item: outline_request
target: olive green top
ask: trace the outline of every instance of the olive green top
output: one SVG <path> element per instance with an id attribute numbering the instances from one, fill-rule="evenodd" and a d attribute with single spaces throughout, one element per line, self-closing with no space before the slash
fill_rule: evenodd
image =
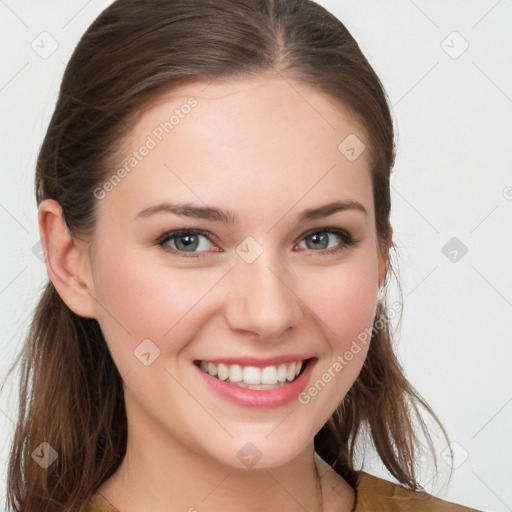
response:
<path id="1" fill-rule="evenodd" d="M 415 492 L 393 483 L 379 478 L 364 472 L 359 472 L 357 477 L 356 494 L 356 501 L 354 512 L 397 512 L 401 511 L 414 512 L 480 512 L 474 509 L 442 500 L 423 492 Z M 105 497 L 96 492 L 90 499 L 84 512 L 121 512 L 108 502 Z"/>

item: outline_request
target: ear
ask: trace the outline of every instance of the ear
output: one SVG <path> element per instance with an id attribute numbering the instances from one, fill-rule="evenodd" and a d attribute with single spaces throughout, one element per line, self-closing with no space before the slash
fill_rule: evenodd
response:
<path id="1" fill-rule="evenodd" d="M 96 302 L 94 298 L 94 289 L 89 257 L 84 244 L 73 237 L 70 233 L 64 221 L 60 204 L 53 199 L 45 199 L 40 202 L 38 213 L 39 227 L 42 249 L 45 257 L 47 273 L 51 281 L 62 299 L 75 314 L 87 318 L 96 318 Z"/>
<path id="2" fill-rule="evenodd" d="M 392 239 L 393 233 L 392 228 L 390 228 L 389 235 L 385 243 L 380 245 L 379 250 L 378 276 L 379 289 L 381 287 L 386 277 L 387 266 L 389 253 L 389 250 L 392 244 Z"/>

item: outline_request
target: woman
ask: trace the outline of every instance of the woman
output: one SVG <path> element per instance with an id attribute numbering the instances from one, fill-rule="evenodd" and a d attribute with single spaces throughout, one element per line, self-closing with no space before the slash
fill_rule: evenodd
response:
<path id="1" fill-rule="evenodd" d="M 393 127 L 386 96 L 377 76 L 342 23 L 316 4 L 305 0 L 185 0 L 119 0 L 106 9 L 84 34 L 67 67 L 55 111 L 39 155 L 36 178 L 39 224 L 49 280 L 35 314 L 24 352 L 20 413 L 8 471 L 8 503 L 15 510 L 45 511 L 232 510 L 471 510 L 421 493 L 415 470 L 419 442 L 413 425 L 420 408 L 436 416 L 405 378 L 392 349 L 389 321 L 401 304 L 386 305 L 385 292 L 391 270 L 390 176 L 394 161 Z M 401 487 L 357 470 L 354 460 L 362 431 L 369 434 L 382 460 Z M 428 443 L 433 446 L 424 422 L 419 422 Z"/>

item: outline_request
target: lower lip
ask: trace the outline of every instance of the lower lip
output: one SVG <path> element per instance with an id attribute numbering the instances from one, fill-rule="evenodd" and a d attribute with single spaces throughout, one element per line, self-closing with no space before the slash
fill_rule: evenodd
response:
<path id="1" fill-rule="evenodd" d="M 242 388 L 218 379 L 204 372 L 194 364 L 195 367 L 206 384 L 215 392 L 222 397 L 240 406 L 266 409 L 282 406 L 294 400 L 305 388 L 317 359 L 311 359 L 302 373 L 293 381 L 287 383 L 277 388 L 268 390 L 254 390 L 246 388 Z"/>

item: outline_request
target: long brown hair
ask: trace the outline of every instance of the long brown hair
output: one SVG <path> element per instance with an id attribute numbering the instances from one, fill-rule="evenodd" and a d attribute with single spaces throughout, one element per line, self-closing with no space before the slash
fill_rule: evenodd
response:
<path id="1" fill-rule="evenodd" d="M 49 197 L 61 205 L 66 226 L 76 239 L 92 240 L 97 219 L 95 189 L 111 174 L 122 141 L 135 124 L 138 115 L 163 92 L 177 86 L 196 82 L 249 77 L 271 72 L 315 88 L 354 113 L 363 126 L 369 139 L 377 237 L 382 248 L 388 245 L 395 249 L 390 222 L 390 177 L 395 157 L 394 134 L 388 99 L 381 82 L 345 26 L 330 13 L 310 0 L 117 0 L 96 19 L 82 37 L 65 70 L 56 106 L 38 156 L 35 182 L 36 204 Z M 49 280 L 40 298 L 25 343 L 9 373 L 21 361 L 18 419 L 9 460 L 7 480 L 7 507 L 24 512 L 74 511 L 80 509 L 97 487 L 116 471 L 126 452 L 127 428 L 122 382 L 96 319 L 78 317 L 65 304 Z M 415 430 L 414 412 L 433 453 L 433 442 L 419 414 L 421 407 L 431 415 L 448 438 L 434 413 L 407 380 L 394 352 L 390 322 L 384 293 L 379 303 L 368 354 L 358 378 L 330 420 L 315 437 L 315 450 L 341 475 L 354 486 L 357 475 L 353 457 L 361 429 L 367 430 L 384 465 L 397 480 L 412 489 L 419 487 L 415 470 L 420 443 Z M 56 460 L 44 469 L 32 459 L 32 453 L 45 441 L 59 454 Z M 384 291 L 394 270 L 389 257 Z"/>

